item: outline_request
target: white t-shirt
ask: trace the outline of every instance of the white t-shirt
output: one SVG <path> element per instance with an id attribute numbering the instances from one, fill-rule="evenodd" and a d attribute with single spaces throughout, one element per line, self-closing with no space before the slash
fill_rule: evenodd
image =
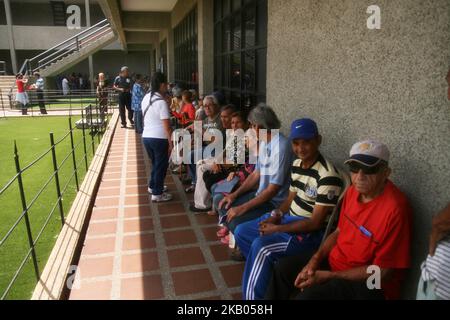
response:
<path id="1" fill-rule="evenodd" d="M 167 139 L 167 137 L 162 120 L 166 120 L 170 119 L 170 115 L 169 108 L 166 102 L 159 93 L 155 93 L 152 98 L 152 105 L 148 108 L 150 99 L 151 93 L 145 95 L 141 104 L 143 114 L 148 107 L 147 113 L 145 114 L 145 118 L 143 119 L 144 129 L 142 137 L 144 138 L 148 138 Z"/>

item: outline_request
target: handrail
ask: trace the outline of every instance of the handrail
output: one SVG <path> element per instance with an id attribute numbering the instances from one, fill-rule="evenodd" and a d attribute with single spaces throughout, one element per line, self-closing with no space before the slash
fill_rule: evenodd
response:
<path id="1" fill-rule="evenodd" d="M 110 26 L 106 25 L 102 27 L 92 31 L 92 32 L 86 35 L 85 35 L 81 38 L 79 38 L 80 34 L 79 34 L 75 36 L 75 40 L 78 40 L 74 43 L 70 43 L 67 45 L 54 52 L 49 55 L 38 61 L 38 62 L 39 67 L 42 63 L 42 62 L 47 60 L 51 57 L 57 54 L 62 51 L 67 50 L 71 47 L 76 46 L 80 41 L 81 40 L 100 31 L 100 30 L 103 31 L 103 30 L 108 28 Z M 38 57 L 34 57 L 30 62 L 36 60 L 37 58 Z M 48 50 L 46 52 L 50 51 L 52 50 Z"/>
<path id="2" fill-rule="evenodd" d="M 106 18 L 92 26 L 69 38 L 45 51 L 32 58 L 25 60 L 23 64 L 19 70 L 19 73 L 26 75 L 34 72 L 39 70 L 40 68 L 45 67 L 51 63 L 56 59 L 62 58 L 65 55 L 70 54 L 74 51 L 78 51 L 80 48 L 80 39 L 83 40 L 91 36 L 99 33 L 103 35 L 107 29 L 111 27 L 111 25 Z M 11 87 L 9 91 L 8 95 L 11 96 L 16 85 L 15 82 Z M 32 63 L 37 61 L 38 60 L 36 69 L 32 67 Z M 57 58 L 49 59 L 58 54 Z M 68 50 L 61 54 L 60 53 L 65 50 Z M 84 45 L 90 41 L 86 41 Z M 51 52 L 55 50 L 58 51 Z"/>
<path id="3" fill-rule="evenodd" d="M 96 24 L 71 37 L 68 39 L 56 45 L 40 54 L 29 60 L 32 61 L 33 61 L 40 57 L 44 55 L 48 52 L 54 50 L 60 46 L 70 41 L 91 30 L 106 22 L 108 26 L 109 24 L 109 23 L 107 19 L 104 19 Z"/>

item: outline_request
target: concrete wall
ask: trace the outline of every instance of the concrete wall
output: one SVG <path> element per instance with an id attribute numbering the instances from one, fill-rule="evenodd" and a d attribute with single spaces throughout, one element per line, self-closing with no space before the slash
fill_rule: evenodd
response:
<path id="1" fill-rule="evenodd" d="M 324 136 L 323 153 L 341 165 L 352 144 L 358 140 L 370 137 L 381 140 L 389 146 L 392 154 L 393 181 L 407 194 L 414 208 L 414 240 L 412 245 L 414 269 L 410 274 L 406 292 L 408 298 L 414 297 L 418 278 L 419 265 L 426 255 L 431 216 L 450 201 L 450 103 L 447 99 L 447 86 L 445 78 L 450 65 L 450 2 L 446 0 L 423 1 L 419 0 L 379 0 L 375 2 L 381 9 L 382 24 L 380 30 L 368 30 L 366 23 L 368 16 L 366 9 L 375 1 L 361 0 L 269 0 L 268 43 L 268 68 L 267 91 L 268 103 L 274 107 L 282 119 L 285 131 L 294 118 L 306 116 L 316 119 Z"/>
<path id="2" fill-rule="evenodd" d="M 52 10 L 49 0 L 47 3 L 36 3 L 26 2 L 20 3 L 11 1 L 11 8 L 13 23 L 14 25 L 35 26 L 54 26 Z M 90 9 L 91 23 L 92 25 L 104 19 L 105 19 L 103 12 L 98 4 L 91 4 Z M 6 25 L 6 18 L 4 5 L 3 1 L 0 1 L 0 25 Z M 85 16 L 86 16 L 84 4 L 77 4 L 81 10 L 81 26 L 86 26 L 86 21 Z"/>

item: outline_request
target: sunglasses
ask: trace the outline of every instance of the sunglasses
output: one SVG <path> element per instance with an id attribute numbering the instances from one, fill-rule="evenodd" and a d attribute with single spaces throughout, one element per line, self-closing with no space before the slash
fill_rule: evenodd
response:
<path id="1" fill-rule="evenodd" d="M 350 172 L 356 174 L 362 171 L 363 174 L 368 175 L 373 175 L 377 174 L 381 171 L 386 167 L 384 164 L 379 164 L 375 166 L 371 167 L 368 167 L 358 163 L 353 162 L 349 164 L 349 168 Z"/>

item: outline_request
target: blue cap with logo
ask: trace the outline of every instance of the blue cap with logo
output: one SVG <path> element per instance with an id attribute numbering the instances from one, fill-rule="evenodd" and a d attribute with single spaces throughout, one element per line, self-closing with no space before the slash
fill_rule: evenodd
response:
<path id="1" fill-rule="evenodd" d="M 307 140 L 315 138 L 319 133 L 318 128 L 316 122 L 311 119 L 307 118 L 302 118 L 304 119 L 299 119 L 294 121 L 291 126 L 291 130 L 290 137 L 291 140 L 300 139 Z"/>

